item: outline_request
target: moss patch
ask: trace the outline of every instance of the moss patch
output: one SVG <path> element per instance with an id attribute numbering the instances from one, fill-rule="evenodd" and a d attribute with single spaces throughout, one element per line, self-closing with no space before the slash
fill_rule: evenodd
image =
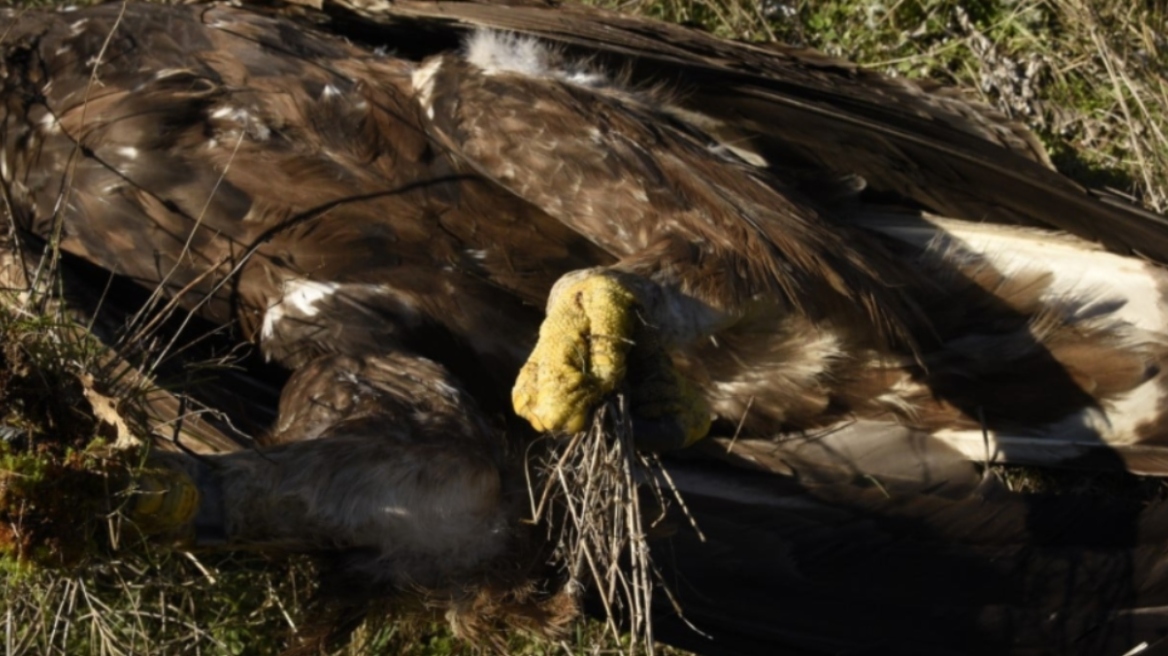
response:
<path id="1" fill-rule="evenodd" d="M 137 460 L 138 454 L 115 453 L 107 446 L 112 440 L 111 427 L 95 418 L 78 372 L 84 359 L 85 345 L 70 345 L 71 355 L 64 358 L 67 346 L 56 339 L 51 326 L 10 321 L 3 322 L 4 347 L 0 356 L 0 568 L 25 572 L 31 567 L 74 568 L 96 558 L 109 558 L 116 530 L 117 490 L 125 489 L 130 479 L 127 460 Z"/>
<path id="2" fill-rule="evenodd" d="M 110 554 L 110 546 L 108 524 L 111 520 L 113 485 L 125 479 L 122 463 L 102 455 L 103 443 L 96 440 L 92 447 L 80 451 L 48 444 L 21 451 L 8 444 L 0 444 L 0 554 L 20 566 L 75 567 L 93 558 Z"/>

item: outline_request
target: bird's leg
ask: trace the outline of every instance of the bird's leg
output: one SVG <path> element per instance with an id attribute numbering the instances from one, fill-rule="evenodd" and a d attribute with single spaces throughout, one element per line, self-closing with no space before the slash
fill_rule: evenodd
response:
<path id="1" fill-rule="evenodd" d="M 412 354 L 387 348 L 386 352 L 362 357 L 323 355 L 301 367 L 284 387 L 276 433 L 267 440 L 277 445 L 199 458 L 173 453 L 152 455 L 152 472 L 139 486 L 153 491 L 132 508 L 137 517 L 158 531 L 184 536 L 198 548 L 300 551 L 347 551 L 355 554 L 348 565 L 372 580 L 431 585 L 477 565 L 501 552 L 510 540 L 513 514 L 501 471 L 502 445 L 457 379 L 437 363 Z"/>
<path id="2" fill-rule="evenodd" d="M 593 410 L 605 396 L 621 388 L 628 396 L 640 445 L 651 448 L 674 448 L 688 445 L 704 437 L 710 426 L 710 411 L 696 387 L 679 375 L 665 347 L 675 336 L 671 331 L 677 322 L 669 321 L 669 303 L 662 302 L 662 289 L 644 277 L 607 269 L 592 269 L 570 273 L 561 278 L 553 288 L 536 347 L 520 372 L 512 394 L 515 411 L 538 430 L 575 432 L 584 429 Z"/>

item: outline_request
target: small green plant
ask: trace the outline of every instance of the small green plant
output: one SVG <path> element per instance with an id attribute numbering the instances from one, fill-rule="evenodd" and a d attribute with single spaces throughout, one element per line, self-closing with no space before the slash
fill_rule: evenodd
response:
<path id="1" fill-rule="evenodd" d="M 118 491 L 126 488 L 130 480 L 130 466 L 142 458 L 135 449 L 112 449 L 109 429 L 95 416 L 85 392 L 84 364 L 90 360 L 93 346 L 85 340 L 73 340 L 49 314 L 19 320 L 9 308 L 0 313 L 0 432 L 4 436 L 0 443 L 0 564 L 7 572 L 26 572 L 35 567 L 70 569 L 111 556 L 119 529 L 117 518 Z"/>
<path id="2" fill-rule="evenodd" d="M 31 565 L 62 568 L 76 567 L 95 557 L 107 557 L 112 553 L 106 528 L 114 515 L 110 502 L 116 482 L 124 479 L 124 466 L 103 454 L 100 441 L 93 446 L 78 451 L 67 447 L 63 451 L 44 445 L 29 450 L 17 450 L 6 443 L 0 445 L 0 558 L 19 567 Z"/>

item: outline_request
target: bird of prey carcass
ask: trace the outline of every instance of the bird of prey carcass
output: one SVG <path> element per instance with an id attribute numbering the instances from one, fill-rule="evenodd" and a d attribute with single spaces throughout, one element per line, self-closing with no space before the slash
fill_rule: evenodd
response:
<path id="1" fill-rule="evenodd" d="M 113 4 L 67 11 L 0 9 L 0 164 L 6 216 L 23 244 L 50 243 L 79 268 L 162 294 L 203 322 L 227 326 L 290 374 L 263 446 L 197 458 L 173 456 L 149 484 L 169 492 L 141 509 L 144 522 L 188 532 L 195 545 L 334 554 L 347 578 L 375 592 L 494 584 L 525 547 L 522 456 L 538 434 L 579 432 L 606 398 L 624 396 L 638 445 L 657 451 L 702 536 L 682 528 L 654 539 L 653 550 L 685 620 L 662 608 L 656 635 L 705 654 L 1118 653 L 1164 640 L 1168 627 L 1168 507 L 1125 498 L 1028 496 L 995 487 L 974 465 L 996 462 L 1166 475 L 1166 219 L 1081 187 L 1054 171 L 1033 135 L 956 93 L 881 76 L 805 50 L 731 43 L 695 31 L 578 6 L 522 1 L 343 0 L 318 6 Z"/>

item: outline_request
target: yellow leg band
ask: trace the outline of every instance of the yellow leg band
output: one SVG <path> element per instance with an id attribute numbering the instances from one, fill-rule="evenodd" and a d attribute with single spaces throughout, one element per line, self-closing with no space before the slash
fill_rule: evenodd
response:
<path id="1" fill-rule="evenodd" d="M 149 533 L 158 533 L 170 531 L 184 526 L 193 520 L 198 510 L 200 499 L 198 488 L 188 475 L 178 470 L 166 469 L 153 469 L 145 472 L 139 476 L 129 515 L 131 520 L 143 531 Z"/>

